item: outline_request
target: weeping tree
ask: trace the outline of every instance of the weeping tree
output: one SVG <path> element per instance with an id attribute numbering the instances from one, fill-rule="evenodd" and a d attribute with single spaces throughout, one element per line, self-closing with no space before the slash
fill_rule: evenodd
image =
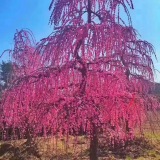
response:
<path id="1" fill-rule="evenodd" d="M 130 15 L 127 7 L 133 8 L 133 4 L 131 0 L 73 0 L 52 0 L 49 9 L 52 11 L 50 19 L 50 23 L 54 25 L 54 32 L 46 38 L 43 38 L 40 42 L 36 44 L 31 33 L 25 29 L 15 34 L 15 46 L 12 52 L 12 60 L 16 66 L 12 66 L 17 78 L 13 81 L 11 86 L 5 91 L 2 102 L 1 109 L 1 127 L 5 130 L 6 127 L 12 127 L 15 132 L 17 127 L 22 136 L 27 135 L 27 137 L 37 137 L 43 131 L 44 136 L 49 133 L 53 136 L 57 134 L 65 136 L 71 135 L 78 136 L 80 132 L 85 133 L 90 139 L 90 160 L 97 160 L 98 156 L 97 152 L 99 135 L 106 135 L 110 144 L 122 143 L 134 137 L 134 131 L 137 126 L 141 127 L 146 117 L 146 112 L 148 108 L 153 110 L 158 107 L 158 103 L 148 93 L 153 89 L 154 75 L 154 68 L 151 56 L 155 55 L 152 45 L 146 41 L 140 40 L 137 31 L 132 27 Z M 127 25 L 123 20 L 119 13 L 123 9 L 128 18 Z"/>

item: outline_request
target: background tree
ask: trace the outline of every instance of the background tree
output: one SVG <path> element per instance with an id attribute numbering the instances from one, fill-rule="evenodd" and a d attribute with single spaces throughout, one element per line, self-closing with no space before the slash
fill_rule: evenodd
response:
<path id="1" fill-rule="evenodd" d="M 12 64 L 9 60 L 9 62 L 6 62 L 2 61 L 0 68 L 0 77 L 2 89 L 7 88 L 9 85 L 10 80 L 12 76 Z"/>
<path id="2" fill-rule="evenodd" d="M 148 93 L 152 88 L 154 66 L 151 57 L 154 53 L 152 45 L 145 41 L 140 40 L 137 33 L 131 26 L 131 21 L 127 6 L 133 9 L 133 4 L 131 0 L 73 0 L 52 0 L 50 7 L 52 11 L 50 21 L 54 26 L 55 31 L 49 37 L 42 39 L 36 46 L 30 32 L 23 30 L 15 34 L 15 46 L 13 52 L 13 61 L 19 66 L 14 69 L 17 79 L 12 82 L 12 87 L 5 92 L 1 107 L 2 111 L 1 122 L 5 122 L 9 126 L 18 127 L 21 132 L 21 136 L 27 133 L 29 137 L 36 136 L 43 130 L 44 135 L 51 133 L 53 135 L 58 134 L 67 136 L 70 134 L 77 136 L 81 130 L 90 138 L 90 160 L 98 160 L 97 148 L 98 146 L 98 138 L 100 134 L 106 135 L 110 140 L 110 144 L 119 143 L 123 143 L 127 140 L 133 138 L 135 127 L 141 126 L 146 117 L 146 112 L 149 101 L 152 109 L 156 109 L 158 104 Z M 128 18 L 129 26 L 121 19 L 119 9 L 123 8 Z"/>

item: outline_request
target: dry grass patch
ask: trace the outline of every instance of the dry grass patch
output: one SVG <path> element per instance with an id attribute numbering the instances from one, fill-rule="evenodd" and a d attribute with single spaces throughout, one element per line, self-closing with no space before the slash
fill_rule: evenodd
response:
<path id="1" fill-rule="evenodd" d="M 52 137 L 42 138 L 42 137 L 34 139 L 31 144 L 27 144 L 25 140 L 14 140 L 10 141 L 0 142 L 0 160 L 81 160 L 81 159 L 85 160 L 89 160 L 89 139 L 85 136 L 81 136 L 77 137 L 69 136 L 68 138 L 55 136 L 51 138 Z M 105 146 L 100 143 L 98 151 L 99 159 L 102 160 L 115 160 L 122 159 L 130 160 L 134 159 L 139 160 L 160 160 L 160 112 L 156 113 L 148 112 L 148 120 L 143 127 L 143 133 L 141 134 L 137 133 L 137 138 L 133 141 L 128 142 L 125 146 L 117 146 L 114 148 L 110 147 L 107 142 L 107 138 L 104 137 L 100 138 L 100 142 L 105 142 Z"/>

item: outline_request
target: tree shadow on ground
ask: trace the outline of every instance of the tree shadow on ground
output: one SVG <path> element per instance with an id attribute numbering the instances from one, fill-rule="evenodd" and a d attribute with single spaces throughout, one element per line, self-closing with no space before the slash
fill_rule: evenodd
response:
<path id="1" fill-rule="evenodd" d="M 100 153 L 99 151 L 99 156 L 102 157 L 111 156 L 111 155 L 117 159 L 127 159 L 125 158 L 129 157 L 133 159 L 143 156 L 143 157 L 147 155 L 145 154 L 150 150 L 154 149 L 154 146 L 148 141 L 144 138 L 140 137 L 142 138 L 135 138 L 135 139 L 131 141 L 127 141 L 126 143 L 122 145 L 123 144 L 118 144 L 114 145 L 114 148 L 113 146 L 100 144 L 99 149 Z"/>
<path id="2" fill-rule="evenodd" d="M 39 154 L 38 151 L 37 147 L 35 143 L 29 144 L 24 143 L 18 146 L 14 145 L 10 143 L 4 143 L 0 145 L 0 159 L 3 160 L 29 160 L 34 159 L 34 160 L 38 159 L 37 160 L 41 159 Z"/>

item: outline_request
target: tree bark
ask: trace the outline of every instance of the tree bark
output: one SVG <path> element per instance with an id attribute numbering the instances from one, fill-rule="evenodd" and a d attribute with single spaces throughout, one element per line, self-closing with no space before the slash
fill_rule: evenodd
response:
<path id="1" fill-rule="evenodd" d="M 88 23 L 91 23 L 91 12 L 92 14 L 91 9 L 91 0 L 88 0 L 88 10 L 87 8 L 88 16 Z"/>
<path id="2" fill-rule="evenodd" d="M 25 143 L 26 145 L 30 146 L 32 142 L 32 138 L 30 128 L 28 128 L 26 134 L 26 139 L 27 139 Z"/>
<path id="3" fill-rule="evenodd" d="M 98 151 L 97 153 L 98 149 L 98 142 L 97 129 L 95 125 L 93 125 L 93 134 L 90 141 L 90 160 L 98 160 L 98 153 L 97 155 Z"/>

